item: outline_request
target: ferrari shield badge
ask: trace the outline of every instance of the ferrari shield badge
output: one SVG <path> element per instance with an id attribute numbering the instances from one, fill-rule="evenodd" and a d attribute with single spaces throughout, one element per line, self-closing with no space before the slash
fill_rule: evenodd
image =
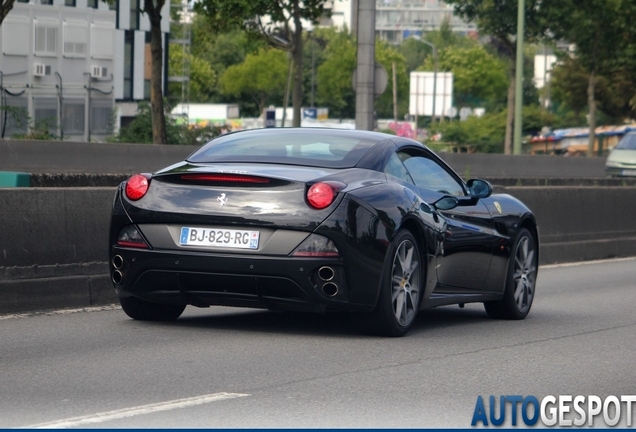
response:
<path id="1" fill-rule="evenodd" d="M 500 204 L 496 201 L 493 203 L 499 214 L 502 214 L 502 209 Z"/>

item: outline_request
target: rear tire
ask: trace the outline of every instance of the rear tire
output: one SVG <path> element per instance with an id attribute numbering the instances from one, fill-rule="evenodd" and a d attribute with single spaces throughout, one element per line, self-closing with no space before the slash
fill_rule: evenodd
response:
<path id="1" fill-rule="evenodd" d="M 410 232 L 405 230 L 398 232 L 389 249 L 384 269 L 378 302 L 375 309 L 370 313 L 357 313 L 352 315 L 353 322 L 360 332 L 364 334 L 383 336 L 398 337 L 404 336 L 409 330 L 414 322 L 421 302 L 422 282 L 424 280 L 420 252 L 416 240 Z"/>
<path id="2" fill-rule="evenodd" d="M 119 300 L 123 310 L 129 317 L 136 320 L 149 321 L 173 321 L 179 318 L 186 306 L 184 305 L 167 305 L 148 302 L 135 297 L 128 297 L 124 298 L 120 298 Z"/>
<path id="3" fill-rule="evenodd" d="M 503 299 L 499 301 L 484 302 L 484 306 L 487 313 L 491 318 L 500 319 L 517 320 L 524 319 L 528 314 L 531 308 L 535 292 L 537 269 L 537 252 L 535 240 L 530 232 L 523 227 L 518 234 L 512 250 L 506 278 L 506 285 Z"/>

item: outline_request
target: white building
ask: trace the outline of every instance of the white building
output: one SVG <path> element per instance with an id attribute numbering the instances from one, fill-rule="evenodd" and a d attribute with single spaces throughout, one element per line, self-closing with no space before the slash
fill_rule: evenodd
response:
<path id="1" fill-rule="evenodd" d="M 440 0 L 333 0 L 327 6 L 331 13 L 331 20 L 322 20 L 320 25 L 331 25 L 341 28 L 345 25 L 350 31 L 355 28 L 354 21 L 356 16 L 355 9 L 358 1 L 376 1 L 376 17 L 375 30 L 378 37 L 392 44 L 398 44 L 411 36 L 419 37 L 426 31 L 438 30 L 445 19 L 449 19 L 451 30 L 464 35 L 477 34 L 476 24 L 466 23 L 460 18 L 453 14 L 453 7 Z"/>
<path id="2" fill-rule="evenodd" d="M 18 0 L 0 27 L 0 46 L 2 50 L 0 57 L 0 138 L 25 133 L 33 126 L 44 126 L 54 135 L 68 140 L 101 141 L 128 117 L 134 117 L 138 100 L 149 99 L 150 58 L 149 41 L 149 20 L 139 13 L 139 0 L 119 0 L 112 6 L 98 0 L 42 0 L 27 2 Z M 169 29 L 169 21 L 166 17 L 162 22 L 165 42 Z"/>

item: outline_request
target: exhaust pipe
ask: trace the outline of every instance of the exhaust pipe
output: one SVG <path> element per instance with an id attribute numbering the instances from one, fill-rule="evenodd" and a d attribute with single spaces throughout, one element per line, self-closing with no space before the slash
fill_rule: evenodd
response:
<path id="1" fill-rule="evenodd" d="M 116 285 L 121 284 L 121 283 L 123 280 L 123 275 L 121 271 L 117 270 L 113 272 L 112 276 L 112 280 Z"/>
<path id="2" fill-rule="evenodd" d="M 333 297 L 337 294 L 339 290 L 338 285 L 332 282 L 327 282 L 322 286 L 322 290 L 324 294 L 328 297 Z"/>
<path id="3" fill-rule="evenodd" d="M 323 266 L 318 270 L 318 274 L 321 280 L 326 281 L 324 282 L 331 281 L 334 277 L 335 273 L 333 269 L 332 268 L 327 266 Z"/>
<path id="4" fill-rule="evenodd" d="M 112 260 L 112 264 L 115 269 L 120 269 L 123 267 L 124 261 L 123 257 L 119 255 L 115 255 Z"/>

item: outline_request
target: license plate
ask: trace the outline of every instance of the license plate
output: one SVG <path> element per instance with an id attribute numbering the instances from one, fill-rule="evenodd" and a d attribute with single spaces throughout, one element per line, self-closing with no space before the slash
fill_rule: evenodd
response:
<path id="1" fill-rule="evenodd" d="M 260 231 L 240 230 L 213 228 L 189 227 L 182 227 L 180 237 L 180 245 L 195 246 L 206 246 L 232 248 L 247 249 L 258 249 Z"/>
<path id="2" fill-rule="evenodd" d="M 623 176 L 636 176 L 636 170 L 623 170 L 622 173 Z"/>

